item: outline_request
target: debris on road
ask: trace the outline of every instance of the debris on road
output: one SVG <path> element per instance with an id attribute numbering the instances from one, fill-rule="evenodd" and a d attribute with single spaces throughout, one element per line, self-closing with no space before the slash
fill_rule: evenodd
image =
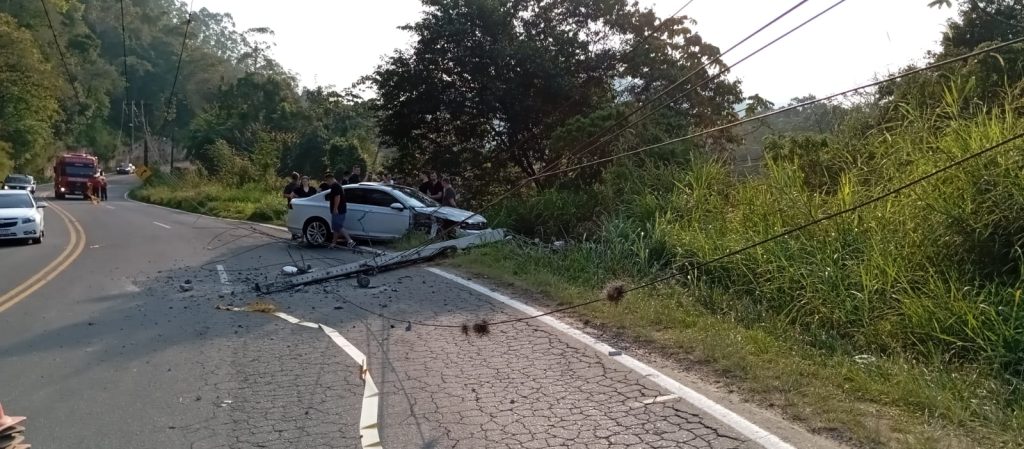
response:
<path id="1" fill-rule="evenodd" d="M 253 288 L 259 293 L 272 293 L 292 289 L 302 285 L 324 281 L 335 278 L 372 274 L 430 260 L 449 253 L 485 244 L 503 240 L 505 234 L 504 230 L 495 229 L 478 233 L 474 235 L 436 243 L 412 250 L 376 256 L 370 259 L 328 268 L 317 272 L 310 272 L 296 275 L 285 280 L 262 283 L 256 283 Z"/>
<path id="2" fill-rule="evenodd" d="M 371 284 L 371 281 L 369 277 L 364 274 L 359 274 L 357 277 L 357 285 L 362 288 L 369 288 Z"/>

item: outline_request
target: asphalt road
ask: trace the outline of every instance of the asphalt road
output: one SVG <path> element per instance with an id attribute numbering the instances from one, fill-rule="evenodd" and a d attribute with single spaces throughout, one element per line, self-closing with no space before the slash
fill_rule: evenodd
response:
<path id="1" fill-rule="evenodd" d="M 253 282 L 276 278 L 284 264 L 309 264 L 319 268 L 368 257 L 345 250 L 307 249 L 288 242 L 283 232 L 241 223 L 217 220 L 126 201 L 122 196 L 135 181 L 133 177 L 112 177 L 109 201 L 96 206 L 85 201 L 43 199 L 56 206 L 46 211 L 47 236 L 43 245 L 0 245 L 1 296 L 9 291 L 32 292 L 0 306 L 0 399 L 8 413 L 28 416 L 28 442 L 42 448 L 248 448 L 253 447 L 362 448 L 360 423 L 369 409 L 385 448 L 759 448 L 746 432 L 669 393 L 650 379 L 543 322 L 526 321 L 493 329 L 489 336 L 466 336 L 454 328 L 400 324 L 380 316 L 450 325 L 524 316 L 490 297 L 417 266 L 374 276 L 372 289 L 359 289 L 353 280 L 342 280 L 261 298 L 250 289 Z M 214 309 L 217 304 L 243 306 L 258 299 L 271 302 L 294 317 L 332 327 L 365 356 L 369 374 L 381 391 L 376 413 L 364 396 L 359 364 L 321 330 L 292 324 L 274 315 Z M 770 422 L 767 427 L 797 447 L 823 447 L 831 445 L 788 426 Z M 53 277 L 43 284 L 37 274 L 51 266 Z"/>

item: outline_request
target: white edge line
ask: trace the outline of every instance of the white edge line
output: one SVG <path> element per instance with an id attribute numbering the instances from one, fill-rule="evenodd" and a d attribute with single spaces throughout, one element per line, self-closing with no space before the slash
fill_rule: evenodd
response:
<path id="1" fill-rule="evenodd" d="M 363 377 L 364 383 L 364 390 L 359 425 L 361 447 L 365 449 L 374 448 L 382 448 L 381 439 L 379 433 L 379 392 L 369 373 L 365 372 Z M 366 360 L 365 355 L 349 342 L 337 331 L 321 324 L 304 321 L 282 312 L 276 312 L 272 314 L 292 323 L 312 328 L 320 328 L 360 366 L 361 370 L 365 369 Z"/>
<path id="2" fill-rule="evenodd" d="M 126 201 L 133 203 L 166 210 L 173 212 L 191 215 L 223 221 L 250 224 L 265 227 L 271 229 L 279 230 L 288 232 L 288 229 L 285 227 L 268 224 L 242 220 L 223 218 L 181 210 L 144 202 L 139 201 L 132 199 L 128 196 L 130 190 L 125 192 L 123 196 Z"/>
<path id="3" fill-rule="evenodd" d="M 226 271 L 223 265 L 218 264 L 216 266 L 220 279 L 221 284 L 222 282 L 222 293 L 230 293 L 231 289 L 229 279 Z"/>
<path id="4" fill-rule="evenodd" d="M 165 228 L 167 229 L 171 229 L 171 227 L 167 225 L 154 221 L 152 223 Z"/>
<path id="5" fill-rule="evenodd" d="M 730 410 L 649 366 L 627 355 L 619 355 L 611 358 L 654 382 L 671 393 L 676 395 L 731 427 L 750 439 L 768 449 L 795 449 L 794 447 Z M 426 270 L 476 291 L 528 315 L 538 315 L 542 313 L 540 310 L 483 286 L 437 268 L 430 267 Z M 578 330 L 573 328 L 551 316 L 545 316 L 537 319 L 606 355 L 617 350 Z"/>
<path id="6" fill-rule="evenodd" d="M 378 448 L 382 447 L 379 431 L 378 411 L 379 409 L 379 391 L 368 373 L 365 376 L 364 392 L 359 426 L 360 430 L 361 444 L 363 448 Z"/>

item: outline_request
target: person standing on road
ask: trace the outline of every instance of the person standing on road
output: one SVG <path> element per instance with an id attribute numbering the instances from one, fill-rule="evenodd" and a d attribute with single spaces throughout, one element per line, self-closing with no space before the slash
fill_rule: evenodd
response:
<path id="1" fill-rule="evenodd" d="M 442 195 L 442 199 L 441 203 L 443 207 L 444 206 L 456 208 L 458 206 L 456 204 L 457 194 L 451 183 L 450 178 L 444 177 L 441 182 L 443 188 Z"/>
<path id="2" fill-rule="evenodd" d="M 291 201 L 294 197 L 293 193 L 295 189 L 299 187 L 299 175 L 297 172 L 293 172 L 289 177 L 290 181 L 283 189 L 282 195 L 287 201 L 287 208 L 291 210 Z"/>
<path id="3" fill-rule="evenodd" d="M 107 193 L 108 191 L 108 184 L 105 175 L 101 172 L 98 179 L 100 191 L 100 201 L 107 201 L 108 197 Z"/>
<path id="4" fill-rule="evenodd" d="M 333 235 L 329 248 L 336 248 L 340 239 L 344 237 L 347 247 L 351 248 L 355 246 L 355 242 L 351 238 L 344 228 L 344 224 L 347 207 L 343 186 L 335 179 L 333 174 L 329 173 L 325 175 L 325 179 L 330 186 L 329 193 L 324 197 L 329 201 L 331 217 L 331 227 Z"/>

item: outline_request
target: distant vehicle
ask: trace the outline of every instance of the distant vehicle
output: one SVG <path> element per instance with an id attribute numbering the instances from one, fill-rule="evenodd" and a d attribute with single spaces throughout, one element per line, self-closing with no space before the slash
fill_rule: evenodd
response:
<path id="1" fill-rule="evenodd" d="M 58 199 L 63 199 L 68 195 L 81 195 L 85 197 L 87 185 L 95 174 L 100 172 L 98 159 L 92 155 L 81 153 L 59 155 L 54 166 L 54 196 Z"/>
<path id="2" fill-rule="evenodd" d="M 119 163 L 115 169 L 117 174 L 134 174 L 136 170 L 135 166 L 133 164 L 124 162 L 125 163 Z"/>
<path id="3" fill-rule="evenodd" d="M 36 182 L 32 176 L 21 174 L 10 174 L 3 180 L 3 189 L 8 190 L 27 190 L 34 195 L 36 190 Z"/>
<path id="4" fill-rule="evenodd" d="M 35 243 L 41 243 L 45 234 L 44 227 L 44 215 L 42 209 L 47 207 L 46 203 L 41 202 L 37 203 L 29 192 L 22 190 L 0 190 L 0 240 L 23 240 Z"/>
<path id="5" fill-rule="evenodd" d="M 347 209 L 344 228 L 354 238 L 385 241 L 397 240 L 414 230 L 435 233 L 443 226 L 447 227 L 470 217 L 455 233 L 460 236 L 478 233 L 487 229 L 486 219 L 469 211 L 450 207 L 444 207 L 415 189 L 403 186 L 364 182 L 343 186 L 347 202 Z M 313 245 L 322 245 L 331 241 L 329 204 L 325 198 L 326 192 L 320 192 L 310 197 L 292 200 L 286 219 L 287 226 L 293 235 L 301 235 L 306 242 Z"/>

